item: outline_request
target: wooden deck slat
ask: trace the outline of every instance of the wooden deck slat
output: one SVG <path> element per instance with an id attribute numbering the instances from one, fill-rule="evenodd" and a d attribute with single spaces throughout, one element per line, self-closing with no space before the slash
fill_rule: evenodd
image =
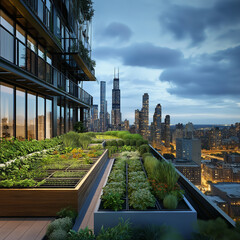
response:
<path id="1" fill-rule="evenodd" d="M 51 221 L 52 220 L 37 220 L 39 221 L 34 221 L 32 227 L 25 232 L 24 235 L 18 240 L 31 240 L 42 239 L 44 236 L 46 232 L 46 228 Z"/>
<path id="2" fill-rule="evenodd" d="M 17 220 L 15 221 L 9 221 L 1 228 L 0 235 L 0 240 L 5 240 L 8 235 L 11 234 L 12 230 L 16 228 L 20 225 L 22 221 L 17 221 Z"/>
<path id="3" fill-rule="evenodd" d="M 18 240 L 23 236 L 25 232 L 31 228 L 34 222 L 32 221 L 24 220 L 26 221 L 18 221 L 21 223 L 14 229 L 12 229 L 11 233 L 3 240 Z"/>

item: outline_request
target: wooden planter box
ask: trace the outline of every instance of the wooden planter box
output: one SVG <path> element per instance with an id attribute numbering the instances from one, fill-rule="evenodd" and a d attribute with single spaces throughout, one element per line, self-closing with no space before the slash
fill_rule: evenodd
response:
<path id="1" fill-rule="evenodd" d="M 94 233 L 98 234 L 102 226 L 107 227 L 115 227 L 119 222 L 120 217 L 126 221 L 128 218 L 133 227 L 138 227 L 150 225 L 158 225 L 156 226 L 164 225 L 172 227 L 184 236 L 185 239 L 190 239 L 192 232 L 194 231 L 193 228 L 194 223 L 196 223 L 197 219 L 197 213 L 195 210 L 184 196 L 183 200 L 188 209 L 182 210 L 178 209 L 174 210 L 164 210 L 166 209 L 158 210 L 151 210 L 147 211 L 131 210 L 113 211 L 105 210 L 100 209 L 101 201 L 99 197 L 94 213 Z M 111 170 L 110 169 L 108 175 L 109 175 Z"/>
<path id="2" fill-rule="evenodd" d="M 108 150 L 105 150 L 104 152 L 84 177 L 75 188 L 33 188 L 11 189 L 0 189 L 0 217 L 19 216 L 56 216 L 56 214 L 59 210 L 68 206 L 71 206 L 78 211 L 79 211 L 87 197 L 99 173 L 106 162 L 108 158 Z"/>

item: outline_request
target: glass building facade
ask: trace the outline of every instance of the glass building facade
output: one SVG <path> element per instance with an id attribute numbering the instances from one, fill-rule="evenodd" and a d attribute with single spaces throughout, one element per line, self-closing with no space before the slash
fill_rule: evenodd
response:
<path id="1" fill-rule="evenodd" d="M 62 13 L 62 6 L 57 6 L 60 2 L 54 2 L 50 0 L 24 0 L 17 4 L 5 0 L 0 1 L 0 138 L 5 138 L 9 139 L 16 136 L 19 140 L 28 139 L 36 139 L 40 140 L 60 135 L 68 131 L 73 130 L 75 122 L 79 121 L 86 122 L 86 118 L 93 101 L 93 97 L 80 87 L 82 81 L 96 80 L 92 69 L 87 61 L 83 60 L 76 54 L 73 56 L 71 52 L 74 47 L 82 45 L 90 51 L 89 39 L 81 25 L 88 26 L 87 20 L 81 21 L 75 19 L 71 13 L 74 8 L 72 1 L 62 1 L 68 12 Z"/>

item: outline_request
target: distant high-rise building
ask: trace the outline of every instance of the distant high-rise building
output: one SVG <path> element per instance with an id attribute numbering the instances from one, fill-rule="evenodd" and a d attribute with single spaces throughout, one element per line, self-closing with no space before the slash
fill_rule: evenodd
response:
<path id="1" fill-rule="evenodd" d="M 105 81 L 101 81 L 100 84 L 100 131 L 102 132 L 106 131 L 106 115 L 107 111 L 106 110 L 107 106 L 106 99 L 106 83 Z"/>
<path id="2" fill-rule="evenodd" d="M 129 120 L 125 119 L 124 122 L 124 130 L 127 131 L 129 130 Z"/>
<path id="3" fill-rule="evenodd" d="M 209 145 L 210 149 L 219 149 L 221 145 L 222 141 L 221 132 L 219 128 L 220 127 L 215 127 L 213 128 L 212 128 L 209 134 Z"/>
<path id="4" fill-rule="evenodd" d="M 149 131 L 149 97 L 148 93 L 144 93 L 142 100 L 142 109 L 140 113 L 140 134 L 144 137 L 142 138 L 148 139 Z"/>
<path id="5" fill-rule="evenodd" d="M 182 123 L 178 123 L 177 125 L 176 123 L 175 129 L 172 136 L 172 141 L 175 145 L 176 143 L 176 139 L 179 138 L 183 138 L 183 125 Z"/>
<path id="6" fill-rule="evenodd" d="M 135 124 L 134 122 L 135 128 L 135 133 L 140 133 L 140 112 L 137 108 L 137 110 L 135 110 Z"/>
<path id="7" fill-rule="evenodd" d="M 94 132 L 98 132 L 99 130 L 99 126 L 98 111 L 98 105 L 92 105 L 91 112 L 91 117 L 89 126 L 89 130 Z"/>
<path id="8" fill-rule="evenodd" d="M 153 122 L 155 131 L 155 135 L 154 138 L 156 146 L 160 145 L 161 141 L 161 116 L 162 118 L 161 113 L 161 106 L 162 105 L 158 104 L 155 109 L 155 111 L 153 117 Z"/>
<path id="9" fill-rule="evenodd" d="M 199 165 L 201 165 L 201 141 L 198 139 L 189 139 L 181 138 L 183 139 L 178 138 L 177 140 L 176 138 L 176 158 L 190 161 L 193 161 Z"/>
<path id="10" fill-rule="evenodd" d="M 119 80 L 119 74 L 118 72 L 118 77 L 114 76 L 113 82 L 112 97 L 112 110 L 111 115 L 112 129 L 115 130 L 121 130 L 121 119 L 120 102 L 120 97 Z"/>
<path id="11" fill-rule="evenodd" d="M 188 138 L 192 139 L 194 136 L 194 130 L 195 132 L 193 124 L 190 122 L 186 124 L 184 131 L 184 138 Z"/>
<path id="12" fill-rule="evenodd" d="M 166 147 L 170 147 L 170 136 L 171 138 L 170 133 L 170 116 L 168 115 L 166 115 L 165 120 L 165 145 Z"/>

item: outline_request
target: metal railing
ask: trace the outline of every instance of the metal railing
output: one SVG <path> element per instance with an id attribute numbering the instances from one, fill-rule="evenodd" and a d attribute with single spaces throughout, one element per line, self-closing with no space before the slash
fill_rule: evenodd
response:
<path id="1" fill-rule="evenodd" d="M 42 81 L 46 82 L 64 91 L 78 99 L 83 103 L 91 106 L 93 101 L 92 96 L 85 91 L 61 72 L 54 67 L 49 64 L 42 58 L 15 37 L 12 33 L 8 32 L 5 28 L 0 25 L 1 36 L 0 40 L 0 56 L 13 64 L 26 71 L 32 74 Z M 16 48 L 16 51 L 8 51 L 9 46 L 12 49 Z M 3 48 L 1 45 L 3 43 Z"/>
<path id="2" fill-rule="evenodd" d="M 224 212 L 219 208 L 211 203 L 203 193 L 196 187 L 180 172 L 176 169 L 177 173 L 179 174 L 179 178 L 178 182 L 182 188 L 185 192 L 185 194 L 184 194 L 187 199 L 192 205 L 197 212 L 198 218 L 201 219 L 206 220 L 215 219 L 219 217 L 226 221 L 227 224 L 231 227 L 235 227 L 235 222 Z M 150 148 L 151 148 L 151 152 L 156 159 L 167 161 L 158 151 L 149 144 Z"/>

